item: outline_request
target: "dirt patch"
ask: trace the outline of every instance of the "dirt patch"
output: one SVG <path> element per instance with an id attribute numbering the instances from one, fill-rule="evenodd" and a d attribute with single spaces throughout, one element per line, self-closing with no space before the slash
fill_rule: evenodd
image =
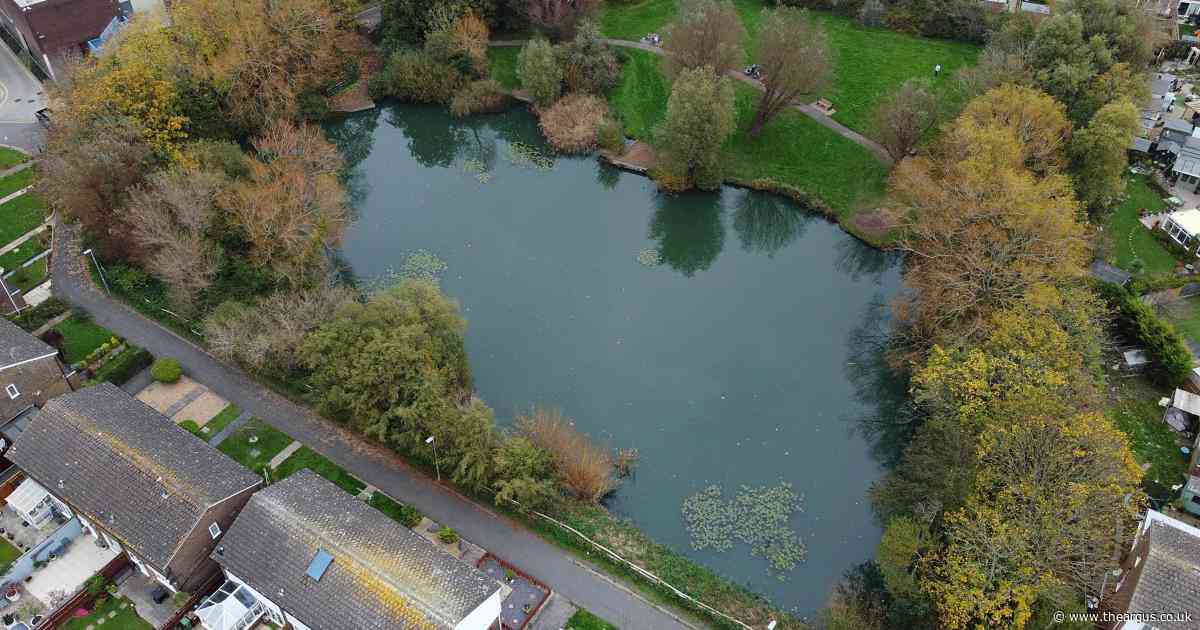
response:
<path id="1" fill-rule="evenodd" d="M 151 407 L 162 413 L 168 410 L 172 405 L 181 400 L 196 388 L 200 386 L 194 381 L 184 375 L 179 381 L 173 384 L 167 384 L 154 382 L 137 394 L 137 398 Z"/>
<path id="2" fill-rule="evenodd" d="M 603 150 L 600 154 L 611 163 L 616 166 L 639 172 L 644 172 L 653 167 L 656 161 L 656 154 L 654 148 L 646 143 L 636 141 L 626 147 L 623 153 L 619 156 Z"/>
<path id="3" fill-rule="evenodd" d="M 210 391 L 208 390 L 175 414 L 173 418 L 177 423 L 186 420 L 194 420 L 199 426 L 203 426 L 223 410 L 227 406 L 228 402 Z"/>
<path id="4" fill-rule="evenodd" d="M 869 236 L 876 237 L 883 237 L 895 227 L 893 222 L 881 209 L 877 209 L 860 213 L 854 216 L 850 222 L 855 229 Z"/>

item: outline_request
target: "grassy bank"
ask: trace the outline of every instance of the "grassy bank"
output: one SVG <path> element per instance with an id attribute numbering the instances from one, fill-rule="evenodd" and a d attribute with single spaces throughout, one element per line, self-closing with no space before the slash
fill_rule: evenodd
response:
<path id="1" fill-rule="evenodd" d="M 1139 220 L 1140 211 L 1144 209 L 1154 213 L 1166 210 L 1167 206 L 1160 193 L 1152 187 L 1145 176 L 1139 175 L 1127 179 L 1126 199 L 1109 213 L 1103 220 L 1103 236 L 1111 253 L 1110 262 L 1127 271 L 1154 275 L 1173 272 L 1177 260 Z"/>
<path id="2" fill-rule="evenodd" d="M 821 95 L 833 102 L 836 109 L 835 119 L 860 132 L 869 133 L 868 122 L 871 109 L 881 98 L 909 78 L 932 77 L 934 65 L 941 64 L 944 70 L 934 86 L 947 99 L 953 98 L 953 74 L 958 68 L 975 63 L 980 47 L 959 42 L 922 38 L 885 29 L 860 27 L 852 19 L 814 10 L 812 14 L 828 34 L 834 57 L 832 85 Z M 649 32 L 661 32 L 676 13 L 676 0 L 641 0 L 632 2 L 608 3 L 601 17 L 601 29 L 608 38 L 637 40 Z M 767 0 L 734 0 L 747 32 L 747 64 L 755 59 L 755 41 L 762 9 L 775 4 Z"/>

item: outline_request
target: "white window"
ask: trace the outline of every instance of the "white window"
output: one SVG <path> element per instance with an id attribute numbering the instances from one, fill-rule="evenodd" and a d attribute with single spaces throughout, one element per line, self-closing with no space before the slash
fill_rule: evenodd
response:
<path id="1" fill-rule="evenodd" d="M 218 524 L 214 522 L 209 526 L 208 531 L 210 534 L 211 538 L 216 539 L 221 534 L 221 530 Z"/>
<path id="2" fill-rule="evenodd" d="M 10 399 L 16 399 L 21 395 L 18 389 L 15 384 L 10 384 L 6 386 L 6 391 Z"/>

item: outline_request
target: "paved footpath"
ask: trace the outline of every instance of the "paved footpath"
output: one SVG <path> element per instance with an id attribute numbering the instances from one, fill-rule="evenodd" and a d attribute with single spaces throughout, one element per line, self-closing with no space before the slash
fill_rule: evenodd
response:
<path id="1" fill-rule="evenodd" d="M 388 495 L 411 504 L 431 518 L 460 532 L 465 538 L 483 546 L 546 583 L 566 597 L 622 628 L 642 630 L 682 630 L 690 627 L 668 613 L 586 567 L 572 555 L 539 538 L 514 521 L 464 497 L 406 465 L 398 456 L 316 416 L 313 412 L 274 393 L 235 368 L 223 364 L 198 347 L 104 294 L 92 284 L 73 226 L 63 224 L 55 228 L 52 268 L 55 295 L 90 312 L 95 322 L 159 356 L 178 358 L 188 375 L 231 402 L 300 441 Z"/>

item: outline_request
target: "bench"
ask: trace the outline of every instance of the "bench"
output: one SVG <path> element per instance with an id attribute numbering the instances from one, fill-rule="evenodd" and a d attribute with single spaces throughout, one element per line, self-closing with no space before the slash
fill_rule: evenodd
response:
<path id="1" fill-rule="evenodd" d="M 814 107 L 827 116 L 831 116 L 836 113 L 832 103 L 827 99 L 822 98 L 813 103 Z"/>

